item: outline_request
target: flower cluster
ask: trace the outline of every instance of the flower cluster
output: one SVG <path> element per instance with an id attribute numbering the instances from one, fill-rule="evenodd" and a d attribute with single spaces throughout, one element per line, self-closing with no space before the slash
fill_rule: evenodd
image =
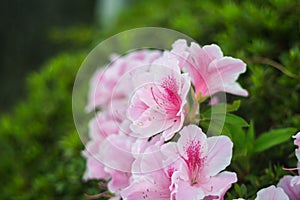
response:
<path id="1" fill-rule="evenodd" d="M 189 47 L 185 40 L 177 40 L 172 46 L 171 50 L 160 51 L 154 50 L 138 50 L 122 56 L 115 55 L 111 57 L 111 64 L 97 71 L 92 79 L 87 112 L 95 112 L 95 117 L 90 121 L 89 132 L 89 140 L 82 155 L 88 160 L 83 180 L 96 179 L 106 180 L 109 193 L 102 193 L 112 199 L 135 200 L 143 199 L 160 200 L 170 199 L 175 200 L 223 199 L 226 192 L 237 179 L 236 173 L 224 171 L 231 161 L 233 144 L 229 137 L 221 135 L 208 137 L 196 123 L 188 117 L 191 109 L 193 114 L 199 114 L 199 109 L 193 107 L 188 100 L 189 96 L 199 103 L 219 92 L 224 92 L 244 96 L 249 94 L 237 82 L 238 76 L 246 70 L 246 64 L 239 59 L 225 56 L 217 45 L 209 45 L 201 47 L 193 42 Z"/>

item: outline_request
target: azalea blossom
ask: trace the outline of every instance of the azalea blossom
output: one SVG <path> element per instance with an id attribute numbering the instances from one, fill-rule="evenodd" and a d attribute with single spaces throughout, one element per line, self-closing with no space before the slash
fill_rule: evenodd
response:
<path id="1" fill-rule="evenodd" d="M 146 171 L 145 168 L 154 169 L 163 164 L 163 168 L 149 173 L 143 173 L 133 177 L 132 183 L 121 193 L 123 198 L 127 200 L 134 199 L 169 199 L 176 200 L 187 199 L 191 200 L 208 199 L 223 199 L 226 192 L 237 179 L 236 174 L 231 172 L 223 171 L 230 163 L 232 151 L 232 143 L 228 137 L 224 136 L 218 136 L 207 138 L 200 128 L 194 125 L 189 125 L 181 130 L 178 142 L 170 142 L 165 144 L 160 147 L 162 153 L 160 157 L 150 156 L 141 161 L 146 162 L 141 172 Z M 138 161 L 140 165 L 144 164 Z"/>
<path id="2" fill-rule="evenodd" d="M 210 96 L 218 92 L 224 92 L 242 96 L 247 96 L 248 92 L 244 89 L 236 82 L 240 74 L 246 72 L 246 64 L 242 60 L 226 56 L 224 56 L 221 50 L 218 46 L 214 44 L 201 47 L 196 43 L 192 42 L 190 47 L 188 46 L 186 40 L 180 39 L 173 44 L 171 52 L 173 54 L 180 60 L 180 68 L 184 71 L 189 73 L 191 77 L 193 85 L 195 86 L 195 90 L 196 96 L 202 98 Z"/>
<path id="3" fill-rule="evenodd" d="M 277 188 L 273 185 L 263 189 L 262 188 L 259 192 L 258 190 L 257 197 L 256 196 L 255 200 L 289 200 L 289 198 L 282 188 L 278 187 Z"/>
<path id="4" fill-rule="evenodd" d="M 142 74 L 138 74 L 135 80 L 137 88 L 130 100 L 129 106 L 127 114 L 128 119 L 132 121 L 131 130 L 142 137 L 150 137 L 161 132 L 165 140 L 171 139 L 175 133 L 181 129 L 184 121 L 185 112 L 184 107 L 186 103 L 186 97 L 190 88 L 190 77 L 186 74 L 181 74 L 180 69 L 176 60 L 159 60 L 151 65 L 150 69 Z"/>
<path id="5" fill-rule="evenodd" d="M 170 192 L 171 182 L 171 178 L 173 170 L 174 169 L 172 165 L 167 165 L 166 167 L 162 167 L 162 162 L 166 157 L 159 153 L 154 153 L 161 147 L 155 145 L 154 146 L 150 146 L 145 150 L 144 155 L 140 154 L 134 162 L 132 167 L 133 173 L 130 185 L 121 192 L 122 199 L 127 200 L 149 199 L 150 200 L 169 200 L 171 196 L 171 190 Z"/>
<path id="6" fill-rule="evenodd" d="M 156 135 L 153 140 L 150 141 L 151 144 L 147 145 L 148 146 L 142 145 L 144 148 L 143 153 L 137 155 L 136 159 L 133 163 L 132 168 L 132 172 L 133 172 L 130 185 L 121 192 L 122 199 L 127 200 L 137 200 L 141 199 L 158 200 L 170 200 L 171 196 L 172 178 L 173 173 L 176 169 L 176 163 L 177 158 L 175 154 L 176 150 L 177 149 L 165 148 L 167 146 L 162 144 Z M 171 151 L 170 153 L 174 156 L 168 157 L 170 156 L 166 151 Z"/>
<path id="7" fill-rule="evenodd" d="M 280 180 L 278 184 L 278 187 L 282 188 L 291 200 L 298 200 L 300 196 L 300 184 L 296 182 L 299 182 L 299 176 L 295 176 L 287 175 L 280 179 Z"/>
<path id="8" fill-rule="evenodd" d="M 142 199 L 149 200 L 170 200 L 170 192 L 169 187 L 171 183 L 171 178 L 163 171 L 165 170 L 161 170 L 153 172 L 151 174 L 147 174 L 142 176 L 136 177 L 134 181 L 130 184 L 130 186 L 124 189 L 121 194 L 123 200 L 138 200 Z"/>
<path id="9" fill-rule="evenodd" d="M 106 110 L 111 106 L 112 100 L 116 104 L 121 104 L 125 101 L 126 102 L 128 95 L 132 89 L 130 81 L 124 80 L 122 84 L 117 84 L 122 80 L 122 76 L 127 73 L 136 68 L 143 67 L 149 65 L 154 60 L 160 56 L 161 52 L 152 50 L 138 50 L 121 57 L 117 55 L 112 55 L 110 59 L 111 64 L 107 66 L 96 71 L 96 72 L 92 78 L 90 84 L 89 100 L 88 101 L 87 110 L 90 111 L 100 108 Z"/>
<path id="10" fill-rule="evenodd" d="M 182 161 L 182 167 L 180 171 L 175 171 L 173 175 L 173 183 L 175 189 L 171 192 L 175 199 L 184 199 L 197 200 L 206 197 L 213 197 L 216 199 L 222 199 L 226 192 L 237 179 L 236 174 L 231 172 L 223 171 L 230 163 L 232 155 L 232 149 L 233 145 L 230 139 L 226 136 L 216 136 L 207 138 L 200 128 L 194 125 L 189 125 L 180 132 L 180 137 L 177 143 L 178 152 Z"/>
<path id="11" fill-rule="evenodd" d="M 298 200 L 300 196 L 300 175 L 296 176 L 286 175 L 279 181 L 278 186 L 279 187 L 283 188 L 283 189 L 287 195 L 288 195 L 291 200 Z M 298 174 L 300 174 L 300 164 L 299 166 L 300 160 L 300 132 L 298 132 L 293 138 L 295 139 L 294 144 L 299 147 L 294 151 L 298 160 L 298 168 L 295 169 L 298 169 Z"/>
<path id="12" fill-rule="evenodd" d="M 96 156 L 99 161 L 104 164 L 104 171 L 108 173 L 111 178 L 108 184 L 108 189 L 115 194 L 120 194 L 121 190 L 129 185 L 129 180 L 131 176 L 131 166 L 134 160 L 133 155 L 131 151 L 132 144 L 134 143 L 135 139 L 125 134 L 120 133 L 118 134 L 111 135 L 104 140 L 99 146 L 99 150 Z"/>
<path id="13" fill-rule="evenodd" d="M 132 144 L 134 141 L 134 139 L 124 134 L 122 131 L 126 130 L 126 127 L 114 120 L 110 113 L 98 112 L 96 117 L 92 119 L 89 125 L 89 137 L 90 139 L 86 145 L 86 149 L 82 153 L 87 160 L 86 166 L 86 171 L 83 178 L 84 180 L 97 179 L 97 180 L 102 179 L 108 181 L 108 186 L 109 191 L 114 193 L 116 197 L 115 198 L 119 196 L 120 191 L 124 188 L 128 186 L 131 173 L 131 165 L 134 159 L 131 150 Z M 110 159 L 118 157 L 120 159 Z M 120 129 L 120 127 L 124 127 L 124 129 Z"/>
<path id="14" fill-rule="evenodd" d="M 112 116 L 107 113 L 105 113 L 101 112 L 96 115 L 96 117 L 91 120 L 89 124 L 89 136 L 90 140 L 87 142 L 86 147 L 82 154 L 87 160 L 86 167 L 86 171 L 85 171 L 83 179 L 85 180 L 96 179 L 107 179 L 109 178 L 109 174 L 104 171 L 104 166 L 96 157 L 99 151 L 99 147 L 102 141 L 108 136 L 112 134 L 117 134 L 119 130 L 118 131 L 118 126 L 115 121 L 114 122 Z"/>

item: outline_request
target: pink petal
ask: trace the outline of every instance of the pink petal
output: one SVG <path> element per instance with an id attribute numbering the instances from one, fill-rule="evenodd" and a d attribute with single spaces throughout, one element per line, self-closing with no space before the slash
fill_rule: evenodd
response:
<path id="1" fill-rule="evenodd" d="M 218 59 L 223 57 L 223 53 L 220 48 L 220 47 L 214 44 L 210 44 L 212 45 L 206 45 L 202 47 L 203 49 L 207 54 L 210 58 L 211 60 Z"/>
<path id="2" fill-rule="evenodd" d="M 107 179 L 110 177 L 109 174 L 104 171 L 104 165 L 92 155 L 88 152 L 84 151 L 83 154 L 86 158 L 87 159 L 86 164 L 86 169 L 83 178 L 83 180 L 100 179 Z"/>
<path id="3" fill-rule="evenodd" d="M 295 151 L 296 156 L 298 160 L 298 163 L 300 163 L 300 132 L 297 133 L 297 134 L 292 137 L 295 139 L 294 144 L 298 146 L 298 147 Z"/>
<path id="4" fill-rule="evenodd" d="M 206 51 L 205 51 L 201 48 L 199 44 L 192 42 L 190 48 L 191 53 L 194 59 L 193 67 L 202 75 L 203 75 L 207 74 L 208 70 L 208 67 L 209 63 L 213 61 L 213 57 L 209 56 Z"/>
<path id="5" fill-rule="evenodd" d="M 237 177 L 236 173 L 230 172 L 224 171 L 226 172 L 222 172 L 217 175 L 210 178 L 208 183 L 199 186 L 205 191 L 205 196 L 214 196 L 219 197 L 216 199 L 222 200 L 224 196 L 227 191 L 232 185 L 233 183 L 237 182 Z"/>
<path id="6" fill-rule="evenodd" d="M 162 145 L 163 146 L 155 145 L 149 145 L 147 149 L 142 153 L 137 156 L 135 161 L 133 163 L 132 167 L 132 171 L 135 175 L 136 173 L 141 174 L 145 174 L 162 169 L 174 163 L 179 157 L 177 153 L 177 147 L 175 143 L 171 142 L 167 143 Z"/>
<path id="7" fill-rule="evenodd" d="M 298 187 L 300 191 L 300 176 L 294 176 L 291 181 L 291 186 L 296 187 Z"/>
<path id="8" fill-rule="evenodd" d="M 191 53 L 187 52 L 188 48 L 186 40 L 180 39 L 176 41 L 175 41 L 172 46 L 172 51 L 169 53 L 173 56 L 179 61 L 179 65 L 181 71 L 183 68 L 187 63 L 186 63 L 188 58 L 190 54 Z"/>
<path id="9" fill-rule="evenodd" d="M 191 186 L 189 182 L 181 181 L 179 181 L 178 184 L 178 189 L 175 195 L 176 198 L 174 200 L 188 199 L 189 200 L 198 200 L 203 199 L 205 195 L 203 191 L 200 189 L 196 187 Z"/>
<path id="10" fill-rule="evenodd" d="M 150 71 L 156 75 L 155 77 L 158 78 L 155 80 L 160 80 L 160 79 L 165 77 L 166 76 L 174 74 L 180 74 L 179 62 L 173 55 L 166 52 L 166 53 L 163 54 L 163 56 L 157 59 L 152 63 Z"/>
<path id="11" fill-rule="evenodd" d="M 226 168 L 230 163 L 232 156 L 232 152 L 233 144 L 230 139 L 226 136 L 213 136 L 215 137 L 210 137 L 207 139 L 208 147 L 206 161 L 206 163 L 203 168 L 203 173 L 207 176 L 213 176 L 215 175 Z"/>
<path id="12" fill-rule="evenodd" d="M 239 83 L 234 83 L 230 85 L 226 85 L 224 89 L 225 92 L 241 96 L 245 96 L 245 97 L 249 95 L 247 90 L 243 89 L 240 85 Z"/>
<path id="13" fill-rule="evenodd" d="M 206 154 L 207 150 L 207 144 L 206 139 L 207 139 L 206 135 L 202 132 L 202 129 L 195 125 L 189 125 L 185 127 L 180 131 L 180 135 L 181 135 L 177 143 L 178 145 L 179 153 L 186 159 L 188 158 L 187 153 L 186 151 L 189 144 L 194 141 L 199 141 L 201 145 L 201 147 L 202 153 Z"/>
<path id="14" fill-rule="evenodd" d="M 297 133 L 297 134 L 292 137 L 295 139 L 294 144 L 298 146 L 299 148 L 300 146 L 300 132 Z"/>
<path id="15" fill-rule="evenodd" d="M 241 73 L 244 73 L 246 69 L 246 64 L 240 60 L 229 57 L 223 57 L 223 58 L 216 60 L 212 61 L 209 65 L 208 67 L 209 73 L 207 80 L 208 90 L 210 95 L 215 93 L 221 91 L 238 95 L 246 96 L 248 94 L 247 91 L 242 88 L 241 87 L 236 81 Z"/>
<path id="16" fill-rule="evenodd" d="M 225 81 L 229 81 L 231 82 L 236 81 L 240 73 L 244 73 L 246 70 L 246 65 L 242 60 L 226 56 L 219 59 L 213 60 L 208 66 L 208 71 L 211 73 L 218 73 L 223 75 L 222 78 Z"/>
<path id="17" fill-rule="evenodd" d="M 112 135 L 107 138 L 101 143 L 99 147 L 99 151 L 97 155 L 98 160 L 99 160 L 108 167 L 119 171 L 130 173 L 131 171 L 131 167 L 132 163 L 134 160 L 133 154 L 131 152 L 132 145 L 134 141 L 134 139 L 126 135 L 118 134 L 120 135 Z"/>
<path id="18" fill-rule="evenodd" d="M 282 188 L 287 195 L 288 195 L 290 199 L 297 199 L 300 195 L 300 185 L 292 185 L 291 182 L 294 177 L 292 176 L 287 175 L 280 179 L 280 180 L 278 184 L 278 187 Z"/>
<path id="19" fill-rule="evenodd" d="M 129 185 L 129 181 L 131 174 L 122 172 L 120 171 L 114 170 L 106 167 L 105 170 L 105 171 L 111 175 L 111 179 L 108 184 L 108 188 L 110 192 L 118 194 L 120 194 L 120 193 L 123 189 Z"/>
<path id="20" fill-rule="evenodd" d="M 140 115 L 142 115 L 143 112 L 149 108 L 149 106 L 148 106 L 142 101 L 141 101 L 137 95 L 134 95 L 131 100 L 131 103 L 130 108 L 132 109 L 128 109 L 127 114 L 127 115 L 129 118 L 129 119 L 133 120 L 133 121 L 138 119 Z"/>
<path id="21" fill-rule="evenodd" d="M 170 192 L 169 188 L 170 182 L 168 178 L 162 170 L 160 170 L 144 176 L 141 176 L 136 179 L 126 188 L 121 192 L 121 195 L 124 200 L 141 200 L 145 199 L 152 200 L 169 200 L 170 198 Z"/>
<path id="22" fill-rule="evenodd" d="M 166 141 L 172 139 L 172 138 L 176 132 L 178 132 L 183 125 L 184 118 L 183 114 L 182 117 L 178 117 L 171 120 L 170 123 L 174 122 L 172 123 L 174 124 L 169 127 L 171 128 L 169 128 L 164 131 L 162 135 L 165 140 Z"/>
<path id="23" fill-rule="evenodd" d="M 259 192 L 258 190 L 257 196 L 255 200 L 289 200 L 289 198 L 285 193 L 283 189 L 279 187 L 277 189 L 276 187 L 272 185 L 272 186 L 262 189 Z"/>
<path id="24" fill-rule="evenodd" d="M 163 131 L 168 127 L 170 127 L 172 123 L 173 125 L 172 119 L 171 121 L 166 119 L 166 115 L 162 114 L 161 112 L 157 110 L 156 105 L 155 107 L 149 108 L 143 112 L 143 113 L 138 119 L 133 122 L 130 127 L 133 132 L 143 137 L 149 137 L 154 135 Z"/>
<path id="25" fill-rule="evenodd" d="M 229 57 L 223 57 L 223 54 L 220 48 L 216 45 L 208 45 L 201 48 L 198 44 L 192 42 L 189 48 L 186 43 L 187 42 L 181 40 L 174 43 L 173 48 L 171 52 L 175 54 L 180 62 L 179 64 L 181 69 L 189 74 L 195 87 L 195 93 L 197 97 L 200 93 L 202 97 L 211 96 L 218 92 L 225 92 L 244 96 L 248 95 L 247 91 L 240 87 L 240 86 L 236 81 L 240 74 L 245 72 L 246 68 L 245 63 L 240 60 Z"/>

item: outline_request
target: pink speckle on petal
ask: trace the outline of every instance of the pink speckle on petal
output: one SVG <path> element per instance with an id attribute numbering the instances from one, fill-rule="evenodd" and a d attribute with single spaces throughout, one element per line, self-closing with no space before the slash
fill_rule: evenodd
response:
<path id="1" fill-rule="evenodd" d="M 186 103 L 186 99 L 190 86 L 190 78 L 185 74 L 181 74 L 178 66 L 173 69 L 170 67 L 174 64 L 169 62 L 169 67 L 158 65 L 154 65 L 144 74 L 149 78 L 140 84 L 146 85 L 137 89 L 129 102 L 129 107 L 127 111 L 127 117 L 133 123 L 130 127 L 133 132 L 139 134 L 143 134 L 143 136 L 152 136 L 161 132 L 165 140 L 171 139 L 177 131 L 179 131 L 183 124 L 185 115 L 184 108 Z M 166 60 L 164 64 L 168 65 L 168 60 Z"/>
<path id="2" fill-rule="evenodd" d="M 168 76 L 162 83 L 161 85 L 162 87 L 166 93 L 166 95 L 164 95 L 167 101 L 173 105 L 174 105 L 174 107 L 178 109 L 180 107 L 181 101 L 179 95 L 177 94 L 178 90 L 178 86 L 175 79 L 172 77 Z"/>
<path id="3" fill-rule="evenodd" d="M 169 177 L 172 177 L 173 173 L 174 173 L 175 169 L 174 167 L 170 167 L 167 169 L 167 173 Z"/>
<path id="4" fill-rule="evenodd" d="M 193 185 L 198 183 L 199 172 L 202 167 L 204 163 L 205 158 L 201 158 L 201 146 L 200 141 L 191 141 L 186 150 L 187 155 L 187 159 L 185 159 L 186 162 L 190 171 L 191 184 Z"/>

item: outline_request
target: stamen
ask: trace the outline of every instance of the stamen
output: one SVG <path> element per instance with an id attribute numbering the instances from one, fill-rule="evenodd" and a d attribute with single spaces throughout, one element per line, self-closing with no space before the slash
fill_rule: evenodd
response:
<path id="1" fill-rule="evenodd" d="M 291 171 L 298 170 L 300 169 L 300 167 L 294 168 L 287 168 L 283 167 L 282 169 L 287 171 Z"/>
<path id="2" fill-rule="evenodd" d="M 192 186 L 193 185 L 198 183 L 198 181 L 199 173 L 203 166 L 205 158 L 201 158 L 201 147 L 200 141 L 191 141 L 189 145 L 186 150 L 187 156 L 188 157 L 187 160 L 185 159 L 186 162 L 190 171 L 190 176 Z"/>

